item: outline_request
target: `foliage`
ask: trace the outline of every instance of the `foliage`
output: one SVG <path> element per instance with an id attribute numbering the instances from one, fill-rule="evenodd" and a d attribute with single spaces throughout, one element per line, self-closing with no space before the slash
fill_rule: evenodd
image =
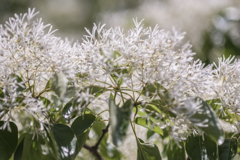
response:
<path id="1" fill-rule="evenodd" d="M 220 59 L 219 65 L 214 68 L 210 65 L 205 67 L 200 60 L 194 61 L 190 44 L 182 44 L 183 34 L 167 32 L 151 27 L 144 28 L 141 22 L 134 20 L 135 27 L 126 34 L 118 27 L 107 29 L 102 25 L 94 25 L 92 32 L 86 30 L 88 34 L 81 45 L 77 42 L 72 45 L 68 40 L 64 41 L 54 36 L 50 28 L 46 34 L 46 28 L 50 25 L 44 25 L 41 20 L 32 20 L 36 13 L 30 9 L 27 14 L 16 15 L 8 21 L 4 27 L 0 25 L 0 119 L 0 157 L 4 160 L 11 158 L 15 160 L 42 159 L 54 159 L 71 160 L 85 158 L 81 153 L 83 148 L 88 151 L 97 159 L 124 159 L 124 151 L 119 149 L 128 137 L 130 127 L 135 137 L 137 160 L 159 160 L 167 157 L 170 160 L 178 158 L 183 160 L 187 157 L 191 159 L 231 159 L 237 154 L 240 125 L 238 121 L 239 117 L 239 79 L 240 63 L 232 58 Z M 146 140 L 139 136 L 137 129 L 138 125 L 146 128 Z M 148 140 L 158 134 L 158 143 L 154 144 Z M 162 146 L 163 150 L 158 147 Z M 167 145 L 164 141 L 168 141 Z"/>

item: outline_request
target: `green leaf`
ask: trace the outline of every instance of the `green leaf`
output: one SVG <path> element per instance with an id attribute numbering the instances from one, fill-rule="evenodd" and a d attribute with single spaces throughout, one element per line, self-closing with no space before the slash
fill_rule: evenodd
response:
<path id="1" fill-rule="evenodd" d="M 144 141 L 143 141 L 139 138 L 138 137 L 137 144 L 137 160 L 161 160 L 161 156 L 158 148 L 155 144 L 148 143 L 144 143 Z"/>
<path id="2" fill-rule="evenodd" d="M 212 99 L 210 100 L 205 101 L 210 105 L 208 106 L 212 106 L 210 107 L 215 111 L 217 110 L 222 106 L 215 103 L 221 103 L 220 99 Z"/>
<path id="3" fill-rule="evenodd" d="M 75 135 L 77 135 L 77 136 L 82 134 L 85 131 L 92 125 L 95 120 L 95 116 L 91 114 L 86 114 L 82 116 L 80 116 L 73 121 L 75 122 L 73 122 L 71 127 Z"/>
<path id="4" fill-rule="evenodd" d="M 24 160 L 43 159 L 42 158 L 43 154 L 42 153 L 41 142 L 38 141 L 36 137 L 33 140 L 33 135 L 31 134 L 26 134 L 25 138 L 22 140 L 24 140 L 23 143 L 23 147 L 21 159 Z"/>
<path id="5" fill-rule="evenodd" d="M 19 144 L 14 154 L 14 160 L 21 160 L 23 151 L 24 140 L 25 136 L 24 137 Z M 20 138 L 19 139 L 20 141 Z"/>
<path id="6" fill-rule="evenodd" d="M 54 74 L 52 81 L 51 89 L 57 94 L 60 99 L 63 99 L 65 94 L 67 90 L 67 79 L 65 75 L 61 72 L 59 73 Z"/>
<path id="7" fill-rule="evenodd" d="M 53 107 L 57 110 L 55 111 L 59 111 L 62 107 L 62 103 L 58 98 L 57 96 L 53 95 L 51 95 L 51 99 L 53 100 Z"/>
<path id="8" fill-rule="evenodd" d="M 139 117 L 138 116 L 135 120 L 135 123 L 144 127 L 157 133 L 161 135 L 163 135 L 163 132 L 161 128 L 150 119 Z"/>
<path id="9" fill-rule="evenodd" d="M 88 91 L 89 91 L 89 94 L 91 94 L 95 96 L 95 98 L 96 98 L 106 91 L 106 89 L 102 87 L 98 86 L 90 86 L 85 88 L 85 92 Z"/>
<path id="10" fill-rule="evenodd" d="M 77 112 L 73 109 L 77 106 L 76 100 L 77 101 L 76 99 L 73 99 L 69 101 L 64 107 L 62 111 L 62 114 L 64 119 L 68 124 L 70 121 L 70 119 L 75 115 L 73 114 Z"/>
<path id="11" fill-rule="evenodd" d="M 51 89 L 52 83 L 52 78 L 50 78 L 47 83 L 45 87 L 45 89 Z"/>
<path id="12" fill-rule="evenodd" d="M 48 151 L 48 153 L 55 158 L 52 159 L 60 159 L 60 157 L 58 153 L 58 147 L 53 134 L 52 129 L 51 127 L 46 125 L 45 127 L 44 125 L 44 130 L 46 134 L 46 142 L 45 146 L 46 144 Z M 44 157 L 43 160 L 45 160 Z"/>
<path id="13" fill-rule="evenodd" d="M 126 101 L 120 109 L 115 103 L 114 101 L 110 96 L 109 100 L 110 116 L 110 125 L 112 133 L 112 140 L 114 145 L 117 146 L 121 145 L 126 135 L 126 134 L 130 120 L 131 111 L 133 106 L 131 99 Z"/>
<path id="14" fill-rule="evenodd" d="M 152 97 L 160 92 L 160 90 L 166 91 L 166 90 L 162 85 L 158 83 L 153 83 L 155 84 L 146 84 L 146 85 L 143 90 L 142 93 L 142 95 L 146 96 L 149 95 L 147 96 Z"/>
<path id="15" fill-rule="evenodd" d="M 192 134 L 192 136 L 188 136 L 187 140 L 186 141 L 186 151 L 189 157 L 193 160 L 216 160 L 217 156 L 217 145 L 211 138 L 206 135 L 204 135 L 204 141 L 202 136 L 195 136 L 195 138 Z"/>
<path id="16" fill-rule="evenodd" d="M 147 133 L 147 140 L 152 137 L 155 133 L 154 131 L 150 130 L 148 130 Z"/>
<path id="17" fill-rule="evenodd" d="M 189 120 L 193 122 L 193 125 L 197 120 L 197 123 L 205 121 L 207 121 L 207 126 L 198 126 L 198 128 L 202 130 L 205 133 L 213 140 L 219 144 L 222 144 L 224 140 L 224 132 L 220 125 L 220 124 L 217 117 L 215 113 L 208 104 L 208 103 L 199 98 L 196 98 L 196 100 L 199 100 L 202 104 L 202 105 L 195 114 L 190 117 Z"/>
<path id="18" fill-rule="evenodd" d="M 220 119 L 222 119 L 226 122 L 233 123 L 231 122 L 237 121 L 236 116 L 235 118 L 234 114 L 227 109 L 225 108 L 223 108 L 224 114 L 223 114 L 222 110 L 223 109 L 219 110 L 221 106 L 221 102 L 222 103 L 220 99 L 213 99 L 205 101 L 209 104 L 209 106 L 219 115 L 217 116 L 222 118 Z M 224 128 L 223 129 L 224 131 Z"/>
<path id="19" fill-rule="evenodd" d="M 181 147 L 180 149 L 179 147 L 173 140 L 171 144 L 170 142 L 167 147 L 167 154 L 168 160 L 186 160 L 185 155 L 185 149 L 184 144 L 183 142 L 179 142 L 179 144 Z"/>
<path id="20" fill-rule="evenodd" d="M 75 119 L 73 123 L 72 124 L 71 128 L 76 136 L 77 138 L 78 145 L 77 146 L 77 153 L 79 152 L 85 143 L 88 137 L 89 131 L 90 131 L 89 129 L 95 120 L 95 116 L 91 114 L 86 114 L 84 115 L 79 117 Z"/>
<path id="21" fill-rule="evenodd" d="M 67 126 L 62 124 L 54 124 L 52 128 L 53 135 L 58 147 L 58 150 L 61 160 L 74 160 L 76 155 L 77 147 L 77 139 L 74 134 L 70 127 Z"/>
<path id="22" fill-rule="evenodd" d="M 115 51 L 114 51 L 113 55 L 115 60 L 116 58 L 117 60 L 117 58 L 122 56 L 119 52 Z"/>
<path id="23" fill-rule="evenodd" d="M 22 78 L 15 74 L 12 74 L 12 76 L 18 78 L 16 79 L 18 83 L 23 83 L 21 85 L 17 84 L 18 88 L 17 86 L 17 92 L 21 92 L 25 90 L 26 88 L 26 86 L 23 82 Z"/>
<path id="24" fill-rule="evenodd" d="M 71 98 L 75 96 L 75 92 L 76 92 L 75 86 L 67 86 L 67 88 L 66 92 L 64 96 L 66 98 Z"/>
<path id="25" fill-rule="evenodd" d="M 161 112 L 162 115 L 163 113 L 170 116 L 175 118 L 176 116 L 173 112 L 169 110 L 170 108 L 167 103 L 167 106 L 166 103 L 166 99 L 165 101 L 163 96 L 163 100 L 159 100 L 157 99 L 152 101 L 152 102 Z"/>
<path id="26" fill-rule="evenodd" d="M 238 142 L 236 138 L 233 138 L 229 139 L 225 139 L 225 140 L 223 144 L 219 146 L 219 160 L 232 160 L 233 157 L 234 159 L 235 154 L 236 156 L 238 146 Z"/>
<path id="27" fill-rule="evenodd" d="M 10 129 L 12 130 L 10 132 L 8 129 L 8 127 L 7 127 L 4 129 L 1 128 L 0 131 L 0 154 L 1 160 L 7 160 L 11 157 L 14 152 L 16 147 L 17 147 L 18 141 L 18 129 L 14 122 L 9 122 Z M 1 127 L 6 123 L 8 123 L 8 122 L 2 121 L 0 121 L 0 127 Z"/>
<path id="28" fill-rule="evenodd" d="M 45 107 L 49 107 L 47 106 L 51 104 L 51 101 L 44 97 L 40 97 L 41 101 L 42 100 Z"/>
<path id="29" fill-rule="evenodd" d="M 108 142 L 108 134 L 107 132 L 104 136 L 104 137 L 101 142 L 99 148 L 101 154 L 104 158 L 104 160 L 121 160 L 122 154 L 112 143 Z"/>

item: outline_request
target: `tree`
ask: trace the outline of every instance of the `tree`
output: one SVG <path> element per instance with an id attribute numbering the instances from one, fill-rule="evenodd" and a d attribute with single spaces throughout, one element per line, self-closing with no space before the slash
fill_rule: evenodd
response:
<path id="1" fill-rule="evenodd" d="M 205 67 L 200 60 L 194 61 L 190 43 L 182 44 L 183 35 L 175 31 L 169 32 L 159 30 L 158 26 L 144 28 L 142 22 L 134 19 L 135 28 L 132 28 L 126 35 L 119 27 L 106 29 L 104 25 L 94 25 L 92 31 L 86 30 L 88 34 L 81 45 L 77 42 L 73 44 L 66 40 L 54 36 L 50 25 L 44 25 L 41 19 L 34 20 L 35 12 L 29 8 L 28 13 L 17 15 L 6 23 L 4 27 L 0 25 L 0 58 L 1 62 L 0 77 L 0 155 L 3 160 L 11 158 L 15 160 L 42 159 L 58 159 L 71 160 L 82 157 L 78 155 L 83 147 L 98 159 L 121 159 L 124 155 L 118 149 L 127 137 L 127 130 L 131 128 L 137 144 L 137 160 L 161 160 L 165 154 L 169 160 L 174 159 L 200 159 L 204 158 L 213 159 L 232 159 L 236 154 L 238 147 L 239 126 L 238 121 L 238 112 L 239 62 L 233 58 L 220 59 L 219 65 L 214 68 L 210 65 Z M 140 139 L 136 130 L 136 124 L 147 128 L 147 138 L 159 133 L 164 150 L 160 152 L 157 145 Z M 89 136 L 90 132 L 95 133 L 96 142 Z M 166 138 L 170 139 L 167 145 L 162 142 Z M 109 135 L 112 142 L 107 141 Z"/>

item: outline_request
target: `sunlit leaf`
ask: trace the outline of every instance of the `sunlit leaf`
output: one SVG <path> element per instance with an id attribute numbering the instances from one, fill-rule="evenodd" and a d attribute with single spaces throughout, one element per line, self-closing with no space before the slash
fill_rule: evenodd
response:
<path id="1" fill-rule="evenodd" d="M 51 101 L 44 97 L 40 97 L 41 101 L 42 100 L 45 107 L 49 107 L 47 106 L 51 104 Z"/>
<path id="2" fill-rule="evenodd" d="M 52 78 L 50 78 L 47 83 L 45 87 L 45 89 L 51 89 L 52 83 Z"/>
<path id="3" fill-rule="evenodd" d="M 216 103 L 221 103 L 220 99 L 212 99 L 210 100 L 205 101 L 210 105 L 208 106 L 212 106 L 210 107 L 215 111 L 217 110 L 222 106 Z"/>
<path id="4" fill-rule="evenodd" d="M 152 131 L 153 130 L 148 130 L 147 133 L 147 139 L 151 138 L 156 132 Z"/>
<path id="5" fill-rule="evenodd" d="M 144 143 L 144 141 L 142 141 L 142 140 L 138 138 L 137 143 L 137 160 L 161 160 L 161 156 L 158 148 L 155 144 L 148 143 Z"/>
<path id="6" fill-rule="evenodd" d="M 11 157 L 14 152 L 16 147 L 17 147 L 18 141 L 18 129 L 14 122 L 9 122 L 9 127 L 11 130 L 9 131 L 7 126 L 5 129 L 0 128 L 0 159 L 3 160 L 7 160 Z M 3 127 L 4 124 L 8 122 L 0 121 L 0 127 Z"/>
<path id="7" fill-rule="evenodd" d="M 54 124 L 52 128 L 53 135 L 58 147 L 58 150 L 61 160 L 74 160 L 76 155 L 77 147 L 77 139 L 74 134 L 71 128 L 65 125 L 61 124 Z"/>
<path id="8" fill-rule="evenodd" d="M 190 137 L 189 135 L 186 141 L 186 151 L 188 155 L 191 159 L 192 160 L 204 160 L 202 159 L 211 160 L 216 160 L 217 156 L 217 145 L 211 138 L 206 135 L 204 135 L 204 141 L 202 136 L 195 136 L 195 138 L 192 134 Z"/>
<path id="9" fill-rule="evenodd" d="M 186 160 L 185 155 L 185 149 L 184 144 L 183 142 L 179 142 L 179 144 L 181 147 L 180 149 L 179 147 L 173 140 L 171 144 L 170 142 L 167 147 L 167 154 L 168 160 Z"/>
<path id="10" fill-rule="evenodd" d="M 84 115 L 79 117 L 75 119 L 73 123 L 72 124 L 71 128 L 76 136 L 77 138 L 77 144 L 78 142 L 77 149 L 77 153 L 79 152 L 85 143 L 88 137 L 89 131 L 90 131 L 89 129 L 95 120 L 95 116 L 91 114 L 86 114 Z"/>
<path id="11" fill-rule="evenodd" d="M 161 128 L 150 119 L 139 117 L 138 116 L 135 120 L 135 123 L 144 127 L 157 133 L 163 135 L 163 132 Z"/>
<path id="12" fill-rule="evenodd" d="M 68 124 L 70 121 L 70 120 L 74 115 L 75 112 L 76 114 L 75 108 L 77 105 L 76 101 L 78 100 L 75 99 L 73 99 L 69 101 L 64 107 L 62 111 L 62 114 L 64 119 Z"/>

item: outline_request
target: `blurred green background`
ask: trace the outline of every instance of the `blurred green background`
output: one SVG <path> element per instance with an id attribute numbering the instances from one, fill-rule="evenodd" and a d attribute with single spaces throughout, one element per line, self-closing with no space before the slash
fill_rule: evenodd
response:
<path id="1" fill-rule="evenodd" d="M 0 24 L 4 24 L 7 19 L 15 14 L 13 13 L 25 13 L 29 7 L 32 8 L 36 8 L 36 11 L 40 11 L 37 17 L 42 17 L 44 22 L 47 24 L 49 23 L 53 25 L 54 29 L 59 29 L 55 34 L 56 36 L 67 37 L 73 40 L 77 40 L 81 42 L 82 37 L 85 33 L 84 26 L 91 29 L 94 23 L 106 23 L 107 27 L 120 26 L 126 31 L 129 28 L 133 26 L 132 18 L 145 19 L 144 24 L 154 27 L 155 24 L 159 24 L 160 28 L 167 30 L 171 30 L 173 27 L 182 32 L 187 32 L 185 40 L 190 42 L 193 46 L 193 50 L 197 53 L 196 58 L 199 58 L 206 63 L 217 62 L 217 57 L 224 55 L 227 57 L 230 55 L 235 55 L 239 58 L 240 40 L 240 1 L 234 0 L 165 0 L 0 0 Z"/>

